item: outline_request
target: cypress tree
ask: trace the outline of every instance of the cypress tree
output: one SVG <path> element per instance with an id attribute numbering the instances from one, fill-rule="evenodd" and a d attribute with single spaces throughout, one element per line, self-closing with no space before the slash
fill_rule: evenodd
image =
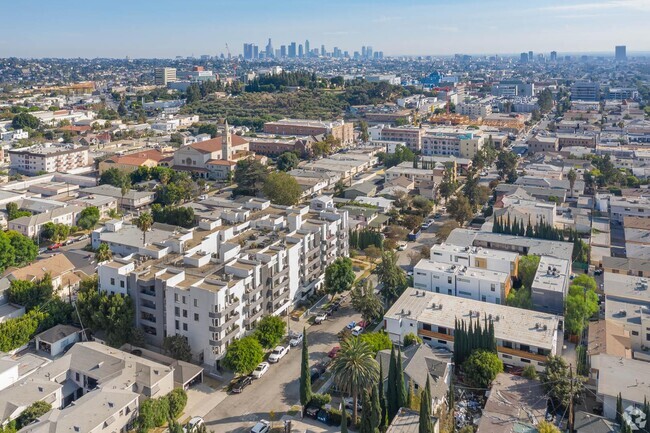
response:
<path id="1" fill-rule="evenodd" d="M 453 382 L 452 380 L 450 383 L 448 394 L 448 412 L 453 413 L 454 408 L 455 404 L 455 392 Z"/>
<path id="2" fill-rule="evenodd" d="M 396 363 L 394 345 L 391 350 L 391 357 L 390 361 L 388 374 L 387 389 L 386 393 L 387 397 L 387 411 L 389 423 L 395 416 L 399 408 L 398 404 L 397 389 L 397 375 L 396 373 L 397 367 Z"/>
<path id="3" fill-rule="evenodd" d="M 373 432 L 378 432 L 381 424 L 381 419 L 382 411 L 380 403 L 379 393 L 377 384 L 372 387 L 371 399 L 370 400 L 371 416 L 370 418 Z"/>
<path id="4" fill-rule="evenodd" d="M 402 349 L 398 348 L 396 364 L 396 381 L 397 403 L 397 409 L 407 406 L 407 392 L 405 384 L 402 363 L 402 359 L 401 350 Z"/>
<path id="5" fill-rule="evenodd" d="M 415 392 L 414 387 L 414 383 L 412 379 L 410 379 L 408 384 L 407 393 L 407 400 L 406 398 L 408 408 L 412 408 L 413 401 Z"/>
<path id="6" fill-rule="evenodd" d="M 377 433 L 373 430 L 371 418 L 371 414 L 372 410 L 370 404 L 370 397 L 367 392 L 364 392 L 363 395 L 361 420 L 359 429 L 359 433 Z"/>
<path id="7" fill-rule="evenodd" d="M 341 418 L 341 423 L 340 425 L 341 433 L 348 433 L 347 418 L 347 412 L 344 404 L 343 403 Z"/>
<path id="8" fill-rule="evenodd" d="M 302 356 L 301 365 L 300 388 L 300 401 L 302 406 L 304 407 L 308 405 L 312 397 L 312 393 L 311 376 L 309 366 L 309 356 L 307 342 L 307 337 L 306 330 L 307 329 L 303 328 Z"/>
<path id="9" fill-rule="evenodd" d="M 387 428 L 388 424 L 387 419 L 387 405 L 386 396 L 384 390 L 383 365 L 381 358 L 380 357 L 379 368 L 379 376 L 378 391 L 380 402 L 381 413 L 380 416 L 380 430 L 383 431 Z"/>
<path id="10" fill-rule="evenodd" d="M 425 388 L 422 393 L 420 408 L 419 426 L 418 433 L 433 433 L 434 429 L 433 424 L 431 420 L 431 399 L 429 377 L 427 374 L 427 380 Z"/>
<path id="11" fill-rule="evenodd" d="M 616 406 L 616 417 L 615 419 L 618 424 L 622 425 L 623 423 L 623 409 L 622 396 L 620 392 L 617 397 Z"/>

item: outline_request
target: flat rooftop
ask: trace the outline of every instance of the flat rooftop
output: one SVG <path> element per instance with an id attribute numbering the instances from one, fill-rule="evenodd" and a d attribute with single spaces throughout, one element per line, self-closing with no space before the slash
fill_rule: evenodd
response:
<path id="1" fill-rule="evenodd" d="M 615 299 L 623 300 L 650 305 L 650 290 L 648 290 L 648 279 L 639 277 L 622 274 L 616 274 L 604 272 L 604 290 L 608 303 L 612 298 Z"/>
<path id="2" fill-rule="evenodd" d="M 553 292 L 564 292 L 567 285 L 566 282 L 569 275 L 570 268 L 569 263 L 567 260 L 546 256 L 542 256 L 533 282 L 533 289 L 538 289 Z"/>
<path id="3" fill-rule="evenodd" d="M 497 339 L 512 341 L 540 348 L 553 349 L 560 317 L 554 315 L 468 299 L 420 290 L 413 288 L 408 288 L 387 312 L 384 317 L 397 320 L 406 316 L 421 322 L 453 329 L 457 320 L 470 320 L 470 312 L 474 313 L 473 318 L 477 318 L 475 312 L 479 312 L 480 317 L 491 315 L 494 319 L 495 335 Z M 436 309 L 432 308 L 435 303 Z"/>

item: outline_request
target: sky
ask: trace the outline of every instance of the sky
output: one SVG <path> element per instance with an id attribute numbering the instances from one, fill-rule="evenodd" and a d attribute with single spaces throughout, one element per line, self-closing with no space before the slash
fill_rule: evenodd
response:
<path id="1" fill-rule="evenodd" d="M 318 0 L 111 0 L 21 0 L 2 2 L 0 34 L 0 57 L 77 57 L 154 58 L 225 53 L 227 43 L 233 55 L 241 54 L 243 42 L 253 42 L 264 48 L 270 36 L 275 48 L 293 41 L 301 43 L 308 38 L 312 48 L 324 44 L 329 52 L 335 46 L 353 53 L 366 44 L 389 55 L 500 54 L 530 51 L 545 53 L 555 50 L 559 52 L 613 52 L 614 45 L 627 45 L 629 52 L 650 51 L 650 0 Z"/>

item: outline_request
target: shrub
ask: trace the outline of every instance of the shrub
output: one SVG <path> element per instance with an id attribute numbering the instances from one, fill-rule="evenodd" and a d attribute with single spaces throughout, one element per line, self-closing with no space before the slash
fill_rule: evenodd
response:
<path id="1" fill-rule="evenodd" d="M 522 376 L 525 378 L 533 380 L 537 379 L 538 377 L 537 371 L 533 365 L 528 365 L 523 369 Z"/>
<path id="2" fill-rule="evenodd" d="M 319 407 L 319 408 L 331 402 L 331 395 L 329 394 L 320 394 L 317 393 L 313 394 L 311 399 L 309 403 L 309 405 L 315 407 Z"/>
<path id="3" fill-rule="evenodd" d="M 184 389 L 180 388 L 175 388 L 172 392 L 167 395 L 169 402 L 169 408 L 170 414 L 174 419 L 180 416 L 187 403 L 188 396 Z"/>
<path id="4" fill-rule="evenodd" d="M 413 333 L 410 333 L 404 336 L 404 338 L 403 343 L 405 347 L 408 347 L 414 344 L 420 344 L 422 343 L 422 339 L 418 336 Z"/>

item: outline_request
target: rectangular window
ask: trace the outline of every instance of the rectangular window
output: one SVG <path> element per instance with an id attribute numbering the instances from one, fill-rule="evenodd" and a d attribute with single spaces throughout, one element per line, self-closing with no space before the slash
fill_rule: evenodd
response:
<path id="1" fill-rule="evenodd" d="M 115 279 L 113 278 L 110 279 L 110 284 L 113 285 L 115 285 Z"/>
<path id="2" fill-rule="evenodd" d="M 639 332 L 637 331 L 633 331 L 630 333 L 634 336 L 638 336 L 639 334 Z"/>
<path id="3" fill-rule="evenodd" d="M 647 333 L 646 336 L 646 340 L 649 341 L 650 341 L 650 333 Z"/>
<path id="4" fill-rule="evenodd" d="M 195 321 L 199 321 L 199 315 L 198 313 L 194 313 L 194 319 Z"/>
<path id="5" fill-rule="evenodd" d="M 448 284 L 451 284 L 452 282 L 452 278 L 450 275 L 448 278 Z"/>
<path id="6" fill-rule="evenodd" d="M 175 320 L 175 329 L 178 330 L 179 330 L 179 321 L 177 320 Z"/>
<path id="7" fill-rule="evenodd" d="M 180 316 L 180 309 L 179 307 L 175 307 L 175 316 L 178 317 Z"/>
<path id="8" fill-rule="evenodd" d="M 521 362 L 524 363 L 528 364 L 532 361 L 528 360 L 530 359 L 520 358 Z"/>
<path id="9" fill-rule="evenodd" d="M 512 359 L 512 356 L 511 355 L 503 354 L 502 353 L 502 357 L 505 359 Z"/>
<path id="10" fill-rule="evenodd" d="M 189 330 L 188 329 L 187 323 L 183 323 L 183 330 L 185 331 Z"/>
<path id="11" fill-rule="evenodd" d="M 188 313 L 186 309 L 183 309 L 183 317 L 186 318 L 188 317 Z"/>
<path id="12" fill-rule="evenodd" d="M 174 295 L 174 301 L 177 302 L 178 302 L 179 298 L 178 294 L 176 292 Z"/>
<path id="13" fill-rule="evenodd" d="M 124 281 L 120 281 L 120 287 L 123 288 L 125 287 L 125 285 Z"/>
<path id="14" fill-rule="evenodd" d="M 186 297 L 184 296 L 182 296 L 182 303 L 185 304 L 186 304 Z"/>
<path id="15" fill-rule="evenodd" d="M 198 300 L 196 299 L 194 299 L 194 307 L 198 307 Z"/>
<path id="16" fill-rule="evenodd" d="M 495 284 L 491 284 L 491 291 L 494 292 L 495 290 Z"/>

